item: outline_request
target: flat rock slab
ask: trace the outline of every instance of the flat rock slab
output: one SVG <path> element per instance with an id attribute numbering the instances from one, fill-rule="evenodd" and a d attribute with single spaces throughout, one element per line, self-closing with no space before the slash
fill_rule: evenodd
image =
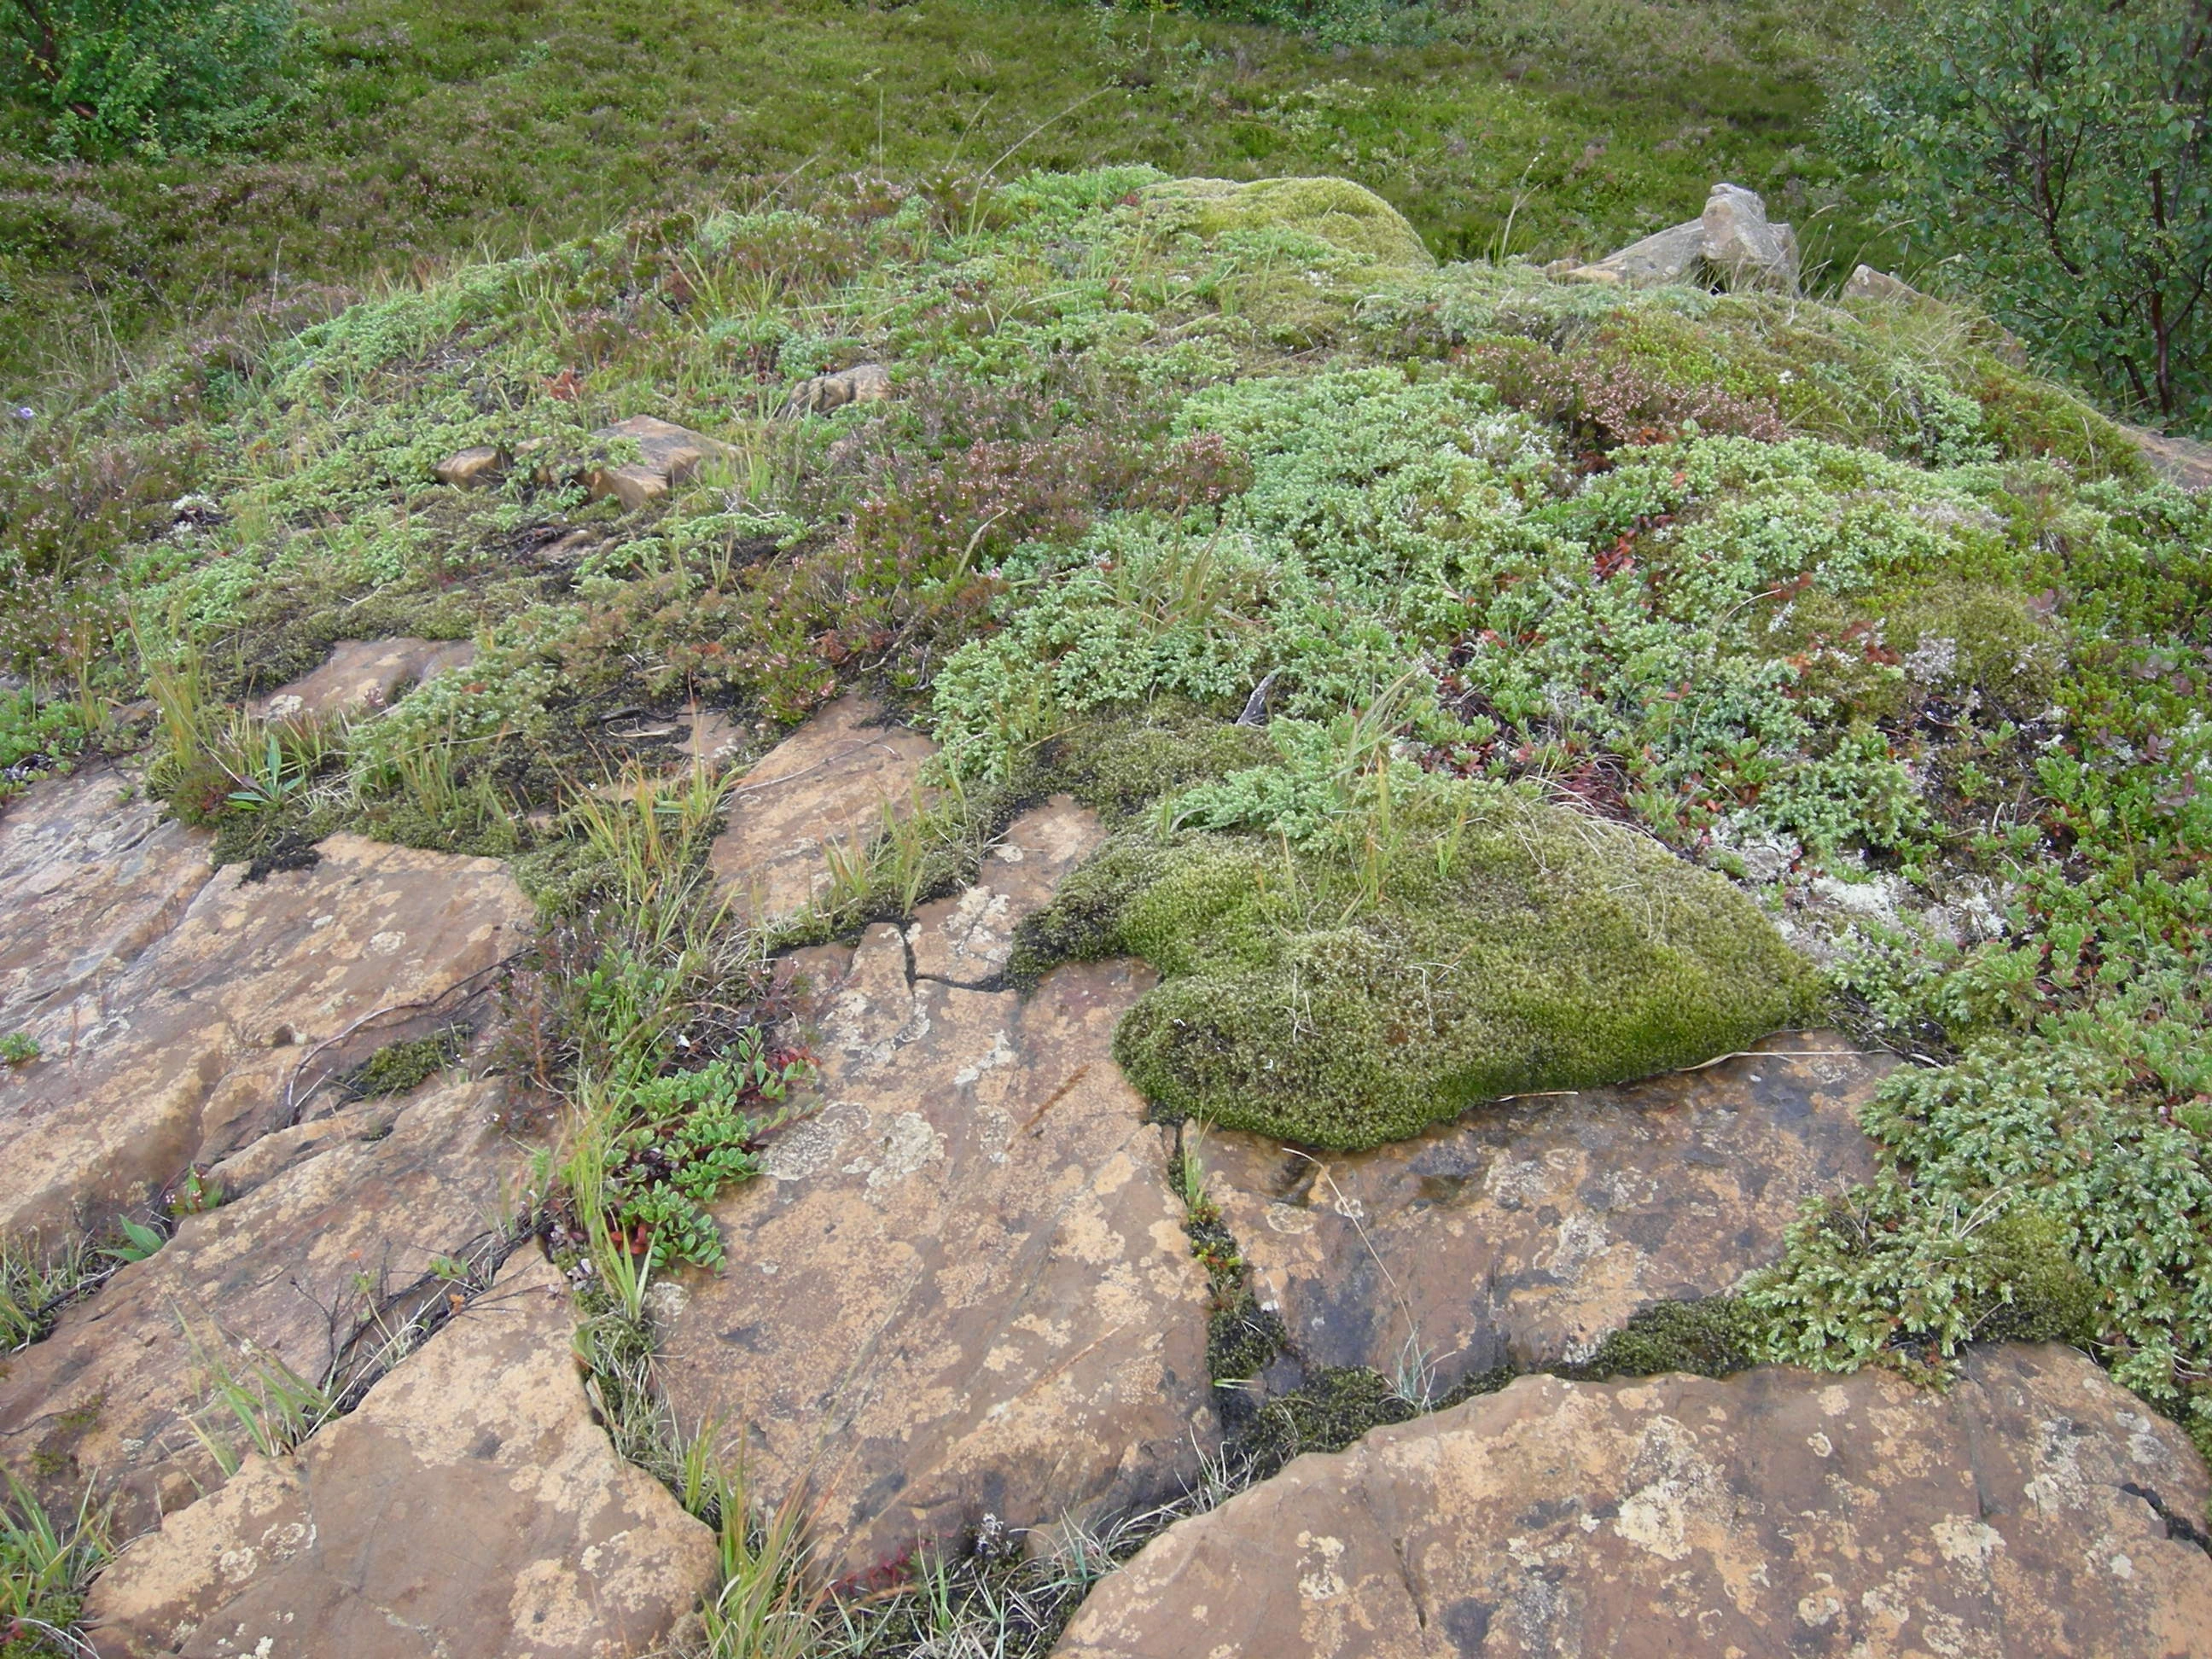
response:
<path id="1" fill-rule="evenodd" d="M 283 686 L 254 706 L 254 713 L 279 720 L 303 716 L 329 718 L 347 711 L 383 708 L 401 686 L 428 680 L 446 670 L 467 666 L 476 657 L 476 644 L 468 641 L 431 641 L 411 636 L 368 641 L 348 641 L 337 643 L 324 663 L 307 674 Z"/>
<path id="2" fill-rule="evenodd" d="M 861 854 L 882 827 L 884 811 L 911 810 L 923 764 L 936 750 L 929 738 L 908 728 L 886 724 L 881 707 L 860 694 L 848 693 L 811 717 L 749 772 L 730 798 L 728 826 L 710 849 L 709 862 L 720 887 L 736 896 L 757 922 L 786 920 L 806 908 L 830 883 L 826 843 L 836 842 Z"/>
<path id="3" fill-rule="evenodd" d="M 862 1573 L 917 1543 L 948 1544 L 988 1513 L 1019 1528 L 1172 1493 L 1215 1433 L 1204 1353 L 1208 1292 L 1165 1180 L 1169 1143 L 1109 1057 L 1114 1025 L 1150 983 L 1145 970 L 1126 962 L 1064 967 L 1028 999 L 911 977 L 898 929 L 869 928 L 841 981 L 812 964 L 834 986 L 818 1047 L 826 1105 L 771 1143 L 763 1177 L 741 1187 L 715 1209 L 731 1264 L 721 1276 L 690 1275 L 665 1293 L 663 1379 L 679 1422 L 719 1421 L 741 1446 L 752 1489 L 768 1503 L 803 1484 L 815 1494 L 813 1534 L 829 1577 Z"/>
<path id="4" fill-rule="evenodd" d="M 1061 794 L 1018 817 L 983 859 L 976 882 L 960 894 L 922 906 L 906 931 L 916 975 L 977 988 L 995 983 L 1011 957 L 1014 929 L 1022 919 L 1044 907 L 1066 876 L 1105 842 L 1105 832 L 1095 814 Z"/>
<path id="5" fill-rule="evenodd" d="M 2157 1659 L 2212 1654 L 2212 1558 L 2181 1529 L 2202 1523 L 2212 1485 L 2186 1437 L 2072 1350 L 2011 1346 L 1975 1353 L 1960 1385 L 1941 1394 L 1875 1370 L 1842 1378 L 1770 1367 L 1723 1382 L 1677 1376 L 1598 1386 L 1534 1376 L 1437 1415 L 1373 1431 L 1344 1454 L 1306 1456 L 1212 1513 L 1174 1526 L 1095 1590 L 1054 1651 L 1059 1659 L 1455 1659 L 1569 1655 L 1676 1659 L 1683 1656 L 1942 1656 L 1944 1659 Z"/>
<path id="6" fill-rule="evenodd" d="M 210 836 L 163 819 L 163 805 L 114 768 L 94 763 L 70 776 L 38 784 L 0 811 L 0 1035 L 30 1029 L 43 1012 L 70 1004 L 89 988 L 118 975 L 171 930 L 215 873 L 209 859 Z M 0 1122 L 17 1100 L 18 1090 L 0 1080 Z"/>
<path id="7" fill-rule="evenodd" d="M 51 890 L 36 933 L 10 947 L 22 984 L 74 985 L 74 994 L 48 994 L 23 1025 L 45 1055 L 0 1086 L 0 1163 L 19 1176 L 0 1189 L 0 1228 L 59 1231 L 153 1199 L 194 1165 L 216 1163 L 287 1123 L 286 1083 L 313 1047 L 380 1012 L 432 1000 L 513 955 L 527 940 L 532 908 L 502 863 L 407 849 L 339 835 L 322 842 L 315 866 L 247 884 L 239 866 L 204 878 L 183 905 L 147 910 L 138 933 L 170 924 L 112 971 L 84 973 L 82 934 L 71 916 L 65 883 Z M 117 878 L 109 866 L 88 858 L 79 862 L 81 878 L 97 896 L 112 893 Z"/>
<path id="8" fill-rule="evenodd" d="M 2121 428 L 2133 441 L 2155 474 L 2162 480 L 2192 493 L 2212 490 L 2212 444 L 2122 423 Z"/>
<path id="9" fill-rule="evenodd" d="M 258 1370 L 280 1366 L 311 1381 L 367 1361 L 384 1342 L 450 1292 L 435 1259 L 477 1260 L 511 1218 L 525 1170 L 522 1149 L 507 1144 L 499 1124 L 502 1086 L 453 1074 L 398 1099 L 362 1101 L 326 1118 L 270 1134 L 214 1169 L 210 1180 L 227 1197 L 219 1208 L 181 1219 L 174 1237 L 151 1257 L 122 1267 L 95 1296 L 65 1311 L 47 1339 L 0 1361 L 0 1460 L 53 1503 L 73 1504 L 89 1483 L 112 1503 L 123 1526 L 146 1525 L 222 1480 L 194 1431 L 193 1419 L 227 1442 L 241 1438 L 236 1423 L 207 1409 L 216 1360 L 250 1380 Z"/>
<path id="10" fill-rule="evenodd" d="M 1201 1144 L 1210 1188 L 1254 1273 L 1255 1293 L 1281 1313 L 1303 1357 L 1316 1364 L 1371 1366 L 1390 1376 L 1407 1359 L 1425 1355 L 1442 1388 L 1505 1362 L 1524 1366 L 1587 1358 L 1604 1336 L 1651 1303 L 1725 1292 L 1746 1273 L 1775 1260 L 1803 1199 L 1872 1177 L 1875 1161 L 1855 1115 L 1894 1060 L 1856 1054 L 1840 1034 L 1819 1030 L 1770 1040 L 1760 1053 L 1635 1084 L 1482 1107 L 1412 1139 L 1361 1153 L 1309 1156 L 1248 1134 L 1211 1134 Z"/>
<path id="11" fill-rule="evenodd" d="M 647 416 L 636 416 L 594 432 L 593 438 L 602 441 L 629 440 L 637 443 L 640 457 L 637 462 L 599 466 L 586 473 L 586 485 L 592 499 L 614 498 L 627 510 L 635 510 L 666 495 L 672 484 L 689 481 L 705 461 L 727 459 L 733 453 L 727 445 L 681 426 Z"/>
<path id="12" fill-rule="evenodd" d="M 653 1478 L 618 1458 L 592 1416 L 571 1353 L 572 1313 L 560 1278 L 531 1249 L 349 1415 L 283 1459 L 249 1458 L 229 1484 L 126 1548 L 94 1583 L 86 1613 L 99 1653 L 111 1659 L 257 1655 L 273 1659 L 614 1659 L 647 1650 L 668 1637 L 712 1583 L 718 1550 L 710 1530 L 684 1513 Z"/>

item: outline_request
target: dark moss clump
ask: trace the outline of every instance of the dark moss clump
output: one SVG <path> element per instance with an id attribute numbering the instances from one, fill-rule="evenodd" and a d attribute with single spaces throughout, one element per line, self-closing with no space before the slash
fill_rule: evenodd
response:
<path id="1" fill-rule="evenodd" d="M 1207 1360 L 1209 1375 L 1217 1385 L 1244 1382 L 1259 1376 L 1289 1345 L 1289 1333 L 1279 1316 L 1261 1307 L 1250 1290 L 1240 1286 L 1236 1293 L 1218 1300 L 1208 1323 Z"/>
<path id="2" fill-rule="evenodd" d="M 2097 1341 L 2105 1317 L 2104 1303 L 2096 1285 L 2082 1270 L 2048 1215 L 2033 1206 L 2021 1206 L 1996 1218 L 1984 1230 L 1984 1252 L 1972 1313 L 1972 1328 L 1977 1339 L 1989 1341 L 2060 1342 L 2087 1347 Z"/>
<path id="3" fill-rule="evenodd" d="M 1813 975 L 1743 894 L 1639 836 L 1498 791 L 1468 790 L 1402 803 L 1353 854 L 1237 835 L 1127 832 L 1066 884 L 1058 902 L 1024 927 L 1015 960 L 1025 975 L 1055 959 L 1131 952 L 1160 969 L 1164 981 L 1123 1018 L 1115 1057 L 1166 1121 L 1194 1119 L 1328 1148 L 1359 1148 L 1407 1136 L 1480 1102 L 1520 1092 L 1594 1086 L 1698 1062 L 1804 1018 L 1817 996 Z"/>
<path id="4" fill-rule="evenodd" d="M 458 1027 L 421 1039 L 386 1044 L 343 1080 L 343 1086 L 356 1098 L 404 1094 L 453 1065 L 461 1054 L 468 1033 Z"/>
<path id="5" fill-rule="evenodd" d="M 1762 1363 L 1764 1322 L 1735 1297 L 1722 1296 L 1688 1301 L 1662 1303 L 1638 1312 L 1622 1328 L 1608 1335 L 1588 1363 L 1556 1367 L 1557 1375 L 1577 1380 L 1599 1380 L 1616 1376 L 1644 1376 L 1680 1371 L 1715 1378 L 1729 1376 Z"/>
<path id="6" fill-rule="evenodd" d="M 1238 1441 L 1238 1448 L 1250 1462 L 1255 1479 L 1267 1479 L 1302 1453 L 1341 1451 L 1375 1427 L 1408 1421 L 1420 1413 L 1419 1406 L 1403 1397 L 1381 1373 L 1364 1366 L 1315 1370 L 1304 1387 L 1267 1401 L 1253 1416 Z"/>

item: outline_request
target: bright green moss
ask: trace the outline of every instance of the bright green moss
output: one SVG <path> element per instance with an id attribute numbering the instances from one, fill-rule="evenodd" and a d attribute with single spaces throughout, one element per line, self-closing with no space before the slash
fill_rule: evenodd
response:
<path id="1" fill-rule="evenodd" d="M 1165 978 L 1122 1022 L 1116 1057 L 1164 1116 L 1196 1118 L 1313 1146 L 1355 1149 L 1406 1136 L 1477 1103 L 1516 1092 L 1591 1086 L 1692 1063 L 1756 1039 L 1809 1011 L 1813 977 L 1747 898 L 1642 836 L 1503 791 L 1468 786 L 1437 789 L 1363 821 L 1347 842 L 1299 847 L 1241 834 L 1127 835 L 1073 879 L 1024 937 L 1030 959 L 1130 951 L 1150 961 Z"/>
<path id="2" fill-rule="evenodd" d="M 1147 194 L 1156 203 L 1193 205 L 1192 228 L 1208 238 L 1235 231 L 1288 230 L 1302 233 L 1383 269 L 1426 270 L 1435 260 L 1407 221 L 1377 194 L 1341 178 L 1280 178 L 1241 184 L 1221 179 L 1181 179 L 1154 186 Z"/>

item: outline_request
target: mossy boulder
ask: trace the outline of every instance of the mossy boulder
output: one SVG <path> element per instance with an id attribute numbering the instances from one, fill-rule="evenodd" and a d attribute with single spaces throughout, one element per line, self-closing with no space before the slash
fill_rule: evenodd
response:
<path id="1" fill-rule="evenodd" d="M 1121 1025 L 1115 1057 L 1165 1118 L 1201 1120 L 1315 1146 L 1354 1150 L 1401 1138 L 1483 1101 L 1533 1091 L 1578 1089 L 1699 1062 L 1805 1017 L 1817 995 L 1814 976 L 1747 897 L 1642 836 L 1505 790 L 1436 791 L 1362 831 L 1365 850 L 1350 854 L 1239 834 L 1132 831 L 1116 839 L 1024 930 L 1023 965 L 1127 951 L 1146 957 L 1164 977 Z"/>
<path id="2" fill-rule="evenodd" d="M 1410 270 L 1432 269 L 1435 259 L 1408 222 L 1378 195 L 1347 179 L 1324 178 L 1272 178 L 1243 184 L 1213 178 L 1164 182 L 1146 192 L 1149 201 L 1164 204 L 1188 204 L 1195 210 L 1191 228 L 1208 239 L 1231 231 L 1291 230 L 1304 233 L 1344 252 L 1360 257 L 1381 267 Z"/>

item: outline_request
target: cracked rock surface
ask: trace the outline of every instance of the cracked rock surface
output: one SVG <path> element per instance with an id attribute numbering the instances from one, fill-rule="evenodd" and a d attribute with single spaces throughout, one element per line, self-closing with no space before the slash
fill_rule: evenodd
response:
<path id="1" fill-rule="evenodd" d="M 653 1648 L 685 1620 L 714 1567 L 716 1542 L 651 1476 L 619 1459 L 588 1407 L 570 1350 L 571 1314 L 565 1285 L 533 1249 L 515 1255 L 500 1279 L 370 1395 L 361 1409 L 321 1431 L 297 1454 L 274 1460 L 252 1455 L 221 1492 L 183 1510 L 125 1549 L 94 1584 L 87 1618 L 103 1659 L 148 1659 L 148 1656 L 345 1656 L 345 1659 L 617 1659 Z"/>
<path id="2" fill-rule="evenodd" d="M 173 927 L 211 874 L 208 836 L 163 818 L 163 803 L 146 797 L 132 780 L 109 765 L 92 764 L 67 777 L 36 785 L 0 813 L 0 1031 L 29 1030 L 43 1013 L 70 1007 L 84 991 L 122 972 Z M 15 1102 L 0 1087 L 0 1124 Z"/>
<path id="3" fill-rule="evenodd" d="M 312 1381 L 342 1365 L 371 1364 L 385 1332 L 395 1333 L 450 1291 L 433 1265 L 440 1256 L 468 1262 L 496 1248 L 523 1171 L 524 1149 L 507 1141 L 497 1124 L 502 1085 L 447 1076 L 397 1100 L 366 1100 L 324 1119 L 270 1135 L 211 1173 L 227 1201 L 179 1222 L 175 1237 L 149 1258 L 121 1267 L 98 1294 L 65 1310 L 48 1338 L 9 1358 L 0 1400 L 0 1460 L 29 1474 L 51 1504 L 72 1504 L 89 1480 L 114 1501 L 125 1531 L 185 1504 L 222 1477 L 200 1444 L 192 1419 L 233 1440 L 238 1425 L 204 1409 L 216 1359 L 251 1378 L 257 1367 L 283 1367 Z"/>
<path id="4" fill-rule="evenodd" d="M 29 866 L 32 883 L 48 880 L 46 902 L 9 909 L 2 945 L 14 985 L 7 1017 L 40 1044 L 43 1057 L 0 1085 L 0 1160 L 23 1176 L 0 1190 L 0 1228 L 58 1231 L 152 1200 L 191 1167 L 221 1161 L 288 1123 L 287 1082 L 316 1047 L 382 1010 L 431 1000 L 511 955 L 526 940 L 530 907 L 502 863 L 396 848 L 342 834 L 321 842 L 317 864 L 249 884 L 240 866 L 214 872 L 163 825 L 112 852 L 106 810 L 114 791 L 79 778 L 0 819 L 0 868 Z M 88 951 L 75 898 L 89 895 L 100 940 Z M 127 897 L 136 865 L 159 899 Z"/>
<path id="5" fill-rule="evenodd" d="M 1437 1415 L 1375 1431 L 1344 1454 L 1306 1456 L 1210 1514 L 1176 1524 L 1095 1591 L 1054 1650 L 1058 1659 L 1462 1659 L 1558 1656 L 1942 1656 L 1951 1659 L 2212 1654 L 2212 1556 L 2169 1517 L 2202 1516 L 2212 1489 L 2187 1438 L 2071 1349 L 2010 1346 L 1974 1352 L 1960 1383 L 1939 1394 L 1876 1370 L 1843 1378 L 1768 1367 L 1723 1382 L 1679 1376 L 1599 1385 L 1534 1376 Z"/>
<path id="6" fill-rule="evenodd" d="M 807 720 L 749 771 L 730 797 L 727 827 L 713 845 L 708 861 L 718 883 L 754 921 L 763 923 L 787 919 L 804 908 L 830 885 L 830 870 L 824 843 L 837 842 L 861 852 L 881 827 L 885 807 L 902 812 L 913 805 L 922 764 L 936 750 L 931 740 L 908 728 L 887 724 L 880 706 L 860 693 L 848 693 Z"/>
<path id="7" fill-rule="evenodd" d="M 679 1421 L 720 1420 L 742 1442 L 750 1480 L 767 1503 L 804 1484 L 816 1495 L 815 1535 L 829 1577 L 861 1572 L 917 1541 L 947 1544 L 988 1512 L 1021 1528 L 1171 1495 L 1216 1434 L 1205 1356 L 1207 1290 L 1165 1177 L 1170 1144 L 1109 1055 L 1115 1024 L 1150 984 L 1148 972 L 1126 961 L 1060 968 L 1029 998 L 915 975 L 900 929 L 871 927 L 844 964 L 817 951 L 808 966 L 828 995 L 817 1040 L 823 1108 L 770 1144 L 764 1176 L 734 1190 L 714 1209 L 732 1264 L 724 1276 L 688 1275 L 665 1292 L 664 1379 Z M 1008 836 L 1024 854 L 1010 869 L 1061 867 L 1081 836 L 1063 803 Z M 994 889 L 939 915 L 1015 913 L 1048 896 L 1049 882 Z M 957 963 L 923 925 L 922 961 Z M 974 940 L 974 930 L 938 930 L 934 937 Z"/>
<path id="8" fill-rule="evenodd" d="M 1255 1294 L 1279 1311 L 1303 1355 L 1321 1366 L 1368 1365 L 1390 1376 L 1412 1355 L 1426 1355 L 1440 1389 L 1504 1363 L 1524 1366 L 1586 1359 L 1601 1339 L 1651 1303 L 1726 1292 L 1744 1273 L 1776 1260 L 1802 1200 L 1871 1177 L 1875 1163 L 1856 1115 L 1893 1060 L 1856 1054 L 1840 1033 L 1814 1030 L 1769 1040 L 1759 1053 L 1631 1085 L 1484 1106 L 1413 1139 L 1357 1154 L 1304 1154 L 1251 1134 L 1212 1133 L 1201 1143 L 1212 1193 L 1253 1270 Z"/>
<path id="9" fill-rule="evenodd" d="M 1045 907 L 1065 877 L 1105 842 L 1105 833 L 1096 815 L 1060 794 L 1018 817 L 984 859 L 976 881 L 960 894 L 921 906 L 906 931 L 916 975 L 973 987 L 991 986 L 1003 972 L 1012 952 L 1014 928 L 1023 918 Z"/>
<path id="10" fill-rule="evenodd" d="M 341 641 L 333 647 L 324 662 L 308 673 L 277 689 L 258 706 L 257 712 L 279 720 L 304 714 L 326 718 L 350 710 L 382 707 L 402 686 L 427 680 L 448 669 L 465 666 L 474 659 L 477 646 L 470 641 L 428 641 L 410 636 L 371 641 Z"/>

